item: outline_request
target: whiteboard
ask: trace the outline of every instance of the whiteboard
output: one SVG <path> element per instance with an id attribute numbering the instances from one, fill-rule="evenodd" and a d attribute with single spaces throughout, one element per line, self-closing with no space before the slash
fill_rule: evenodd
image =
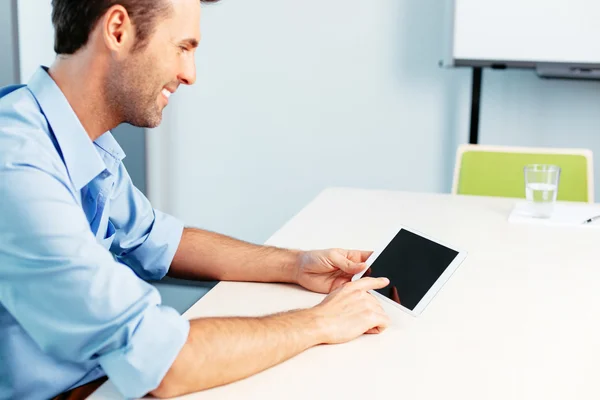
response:
<path id="1" fill-rule="evenodd" d="M 540 63 L 547 63 L 600 66 L 600 0 L 450 0 L 451 56 L 453 65 L 487 65 L 494 62 L 503 63 L 508 66 L 535 66 Z"/>

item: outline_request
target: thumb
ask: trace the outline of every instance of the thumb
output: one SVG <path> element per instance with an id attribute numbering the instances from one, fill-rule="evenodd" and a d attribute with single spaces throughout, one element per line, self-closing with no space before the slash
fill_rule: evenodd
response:
<path id="1" fill-rule="evenodd" d="M 346 273 L 354 275 L 367 269 L 367 266 L 365 262 L 355 262 L 344 256 L 343 254 L 337 252 L 331 255 L 331 260 L 334 266 Z"/>
<path id="2" fill-rule="evenodd" d="M 348 264 L 347 269 L 344 271 L 346 272 L 353 275 L 361 272 L 367 269 L 368 268 L 367 264 L 363 262 L 361 263 L 355 263 L 351 261 Z"/>

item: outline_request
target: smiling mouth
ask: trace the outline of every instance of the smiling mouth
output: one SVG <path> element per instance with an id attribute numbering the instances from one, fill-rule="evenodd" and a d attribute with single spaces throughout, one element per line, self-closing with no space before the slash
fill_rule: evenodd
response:
<path id="1" fill-rule="evenodd" d="M 162 92 L 161 92 L 164 97 L 168 100 L 170 97 L 172 93 L 168 90 L 167 89 L 163 89 Z"/>

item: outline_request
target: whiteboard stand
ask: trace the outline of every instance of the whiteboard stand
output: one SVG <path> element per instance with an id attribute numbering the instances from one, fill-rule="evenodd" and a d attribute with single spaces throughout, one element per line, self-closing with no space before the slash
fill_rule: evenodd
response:
<path id="1" fill-rule="evenodd" d="M 479 138 L 480 105 L 481 97 L 482 78 L 483 68 L 481 67 L 474 67 L 472 77 L 472 87 L 471 106 L 470 125 L 470 129 L 469 144 L 478 144 Z"/>
<path id="2" fill-rule="evenodd" d="M 469 144 L 479 144 L 480 110 L 483 68 L 501 69 L 514 68 L 535 70 L 540 78 L 600 80 L 600 29 L 597 23 L 600 18 L 600 2 L 596 0 L 498 0 L 491 1 L 470 0 L 444 0 L 445 16 L 445 46 L 443 58 L 439 65 L 443 67 L 468 67 L 473 69 Z"/>
<path id="3" fill-rule="evenodd" d="M 600 80 L 600 66 L 576 66 L 561 64 L 538 64 L 536 67 L 536 72 L 539 77 L 544 78 L 574 79 L 595 80 Z"/>

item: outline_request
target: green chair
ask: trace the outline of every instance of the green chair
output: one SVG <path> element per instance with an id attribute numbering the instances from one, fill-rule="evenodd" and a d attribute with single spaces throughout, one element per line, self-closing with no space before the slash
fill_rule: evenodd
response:
<path id="1" fill-rule="evenodd" d="M 561 169 L 558 196 L 558 200 L 594 203 L 593 166 L 593 158 L 591 150 L 579 149 L 550 149 L 471 145 L 461 145 L 458 150 L 452 190 L 452 194 L 525 198 L 524 167 L 528 164 L 551 164 L 558 165 Z"/>

